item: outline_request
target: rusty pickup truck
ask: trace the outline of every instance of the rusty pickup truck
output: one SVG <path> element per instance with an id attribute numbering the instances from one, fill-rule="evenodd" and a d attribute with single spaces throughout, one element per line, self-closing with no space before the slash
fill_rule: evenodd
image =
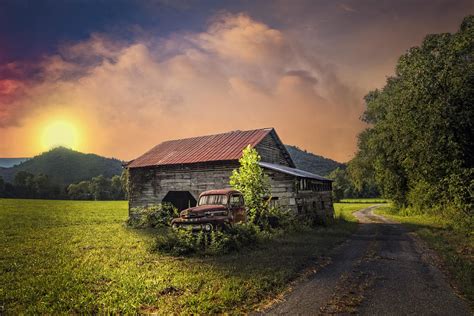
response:
<path id="1" fill-rule="evenodd" d="M 232 225 L 246 221 L 246 211 L 243 196 L 239 191 L 231 189 L 222 189 L 218 190 L 212 190 L 201 193 L 198 200 L 198 205 L 181 211 L 180 216 L 172 220 L 171 224 L 173 228 L 182 228 L 194 231 L 202 231 L 209 232 L 218 229 L 223 229 Z"/>

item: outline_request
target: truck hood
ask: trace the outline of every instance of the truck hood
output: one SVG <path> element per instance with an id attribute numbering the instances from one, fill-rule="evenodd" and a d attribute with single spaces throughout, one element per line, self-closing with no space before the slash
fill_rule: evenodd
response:
<path id="1" fill-rule="evenodd" d="M 190 208 L 184 210 L 179 214 L 182 216 L 192 215 L 193 216 L 202 216 L 206 213 L 220 211 L 227 211 L 226 207 L 222 205 L 201 205 L 203 206 L 198 206 Z"/>

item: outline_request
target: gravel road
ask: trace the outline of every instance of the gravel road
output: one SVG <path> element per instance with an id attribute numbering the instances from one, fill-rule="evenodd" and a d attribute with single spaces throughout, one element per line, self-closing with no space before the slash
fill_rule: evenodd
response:
<path id="1" fill-rule="evenodd" d="M 331 262 L 305 282 L 299 284 L 279 302 L 264 311 L 265 314 L 276 315 L 284 314 L 299 315 L 338 314 L 388 315 L 474 315 L 466 302 L 455 294 L 442 273 L 432 263 L 435 257 L 418 241 L 399 224 L 373 213 L 374 206 L 354 213 L 361 223 L 357 232 L 331 254 Z"/>

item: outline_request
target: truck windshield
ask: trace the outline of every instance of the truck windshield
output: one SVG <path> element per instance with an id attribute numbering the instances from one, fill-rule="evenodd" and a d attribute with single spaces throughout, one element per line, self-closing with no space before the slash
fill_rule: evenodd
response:
<path id="1" fill-rule="evenodd" d="M 200 197 L 199 201 L 199 205 L 226 205 L 227 203 L 227 195 L 216 194 L 214 195 L 205 195 Z"/>

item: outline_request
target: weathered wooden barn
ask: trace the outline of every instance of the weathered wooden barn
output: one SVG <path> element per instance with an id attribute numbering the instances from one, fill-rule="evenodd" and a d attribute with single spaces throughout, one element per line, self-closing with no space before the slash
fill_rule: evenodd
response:
<path id="1" fill-rule="evenodd" d="M 129 210 L 135 207 L 166 202 L 172 203 L 179 209 L 195 206 L 200 193 L 206 190 L 224 188 L 230 188 L 229 180 L 232 170 L 239 167 L 238 160 L 241 156 L 244 148 L 249 145 L 257 150 L 261 157 L 261 166 L 270 179 L 271 186 L 272 202 L 301 214 L 316 214 L 323 220 L 333 217 L 333 208 L 331 194 L 331 180 L 302 170 L 296 169 L 293 161 L 276 132 L 273 128 L 244 131 L 236 131 L 220 134 L 167 141 L 156 146 L 141 156 L 129 162 L 125 167 L 129 169 L 130 179 Z"/>

